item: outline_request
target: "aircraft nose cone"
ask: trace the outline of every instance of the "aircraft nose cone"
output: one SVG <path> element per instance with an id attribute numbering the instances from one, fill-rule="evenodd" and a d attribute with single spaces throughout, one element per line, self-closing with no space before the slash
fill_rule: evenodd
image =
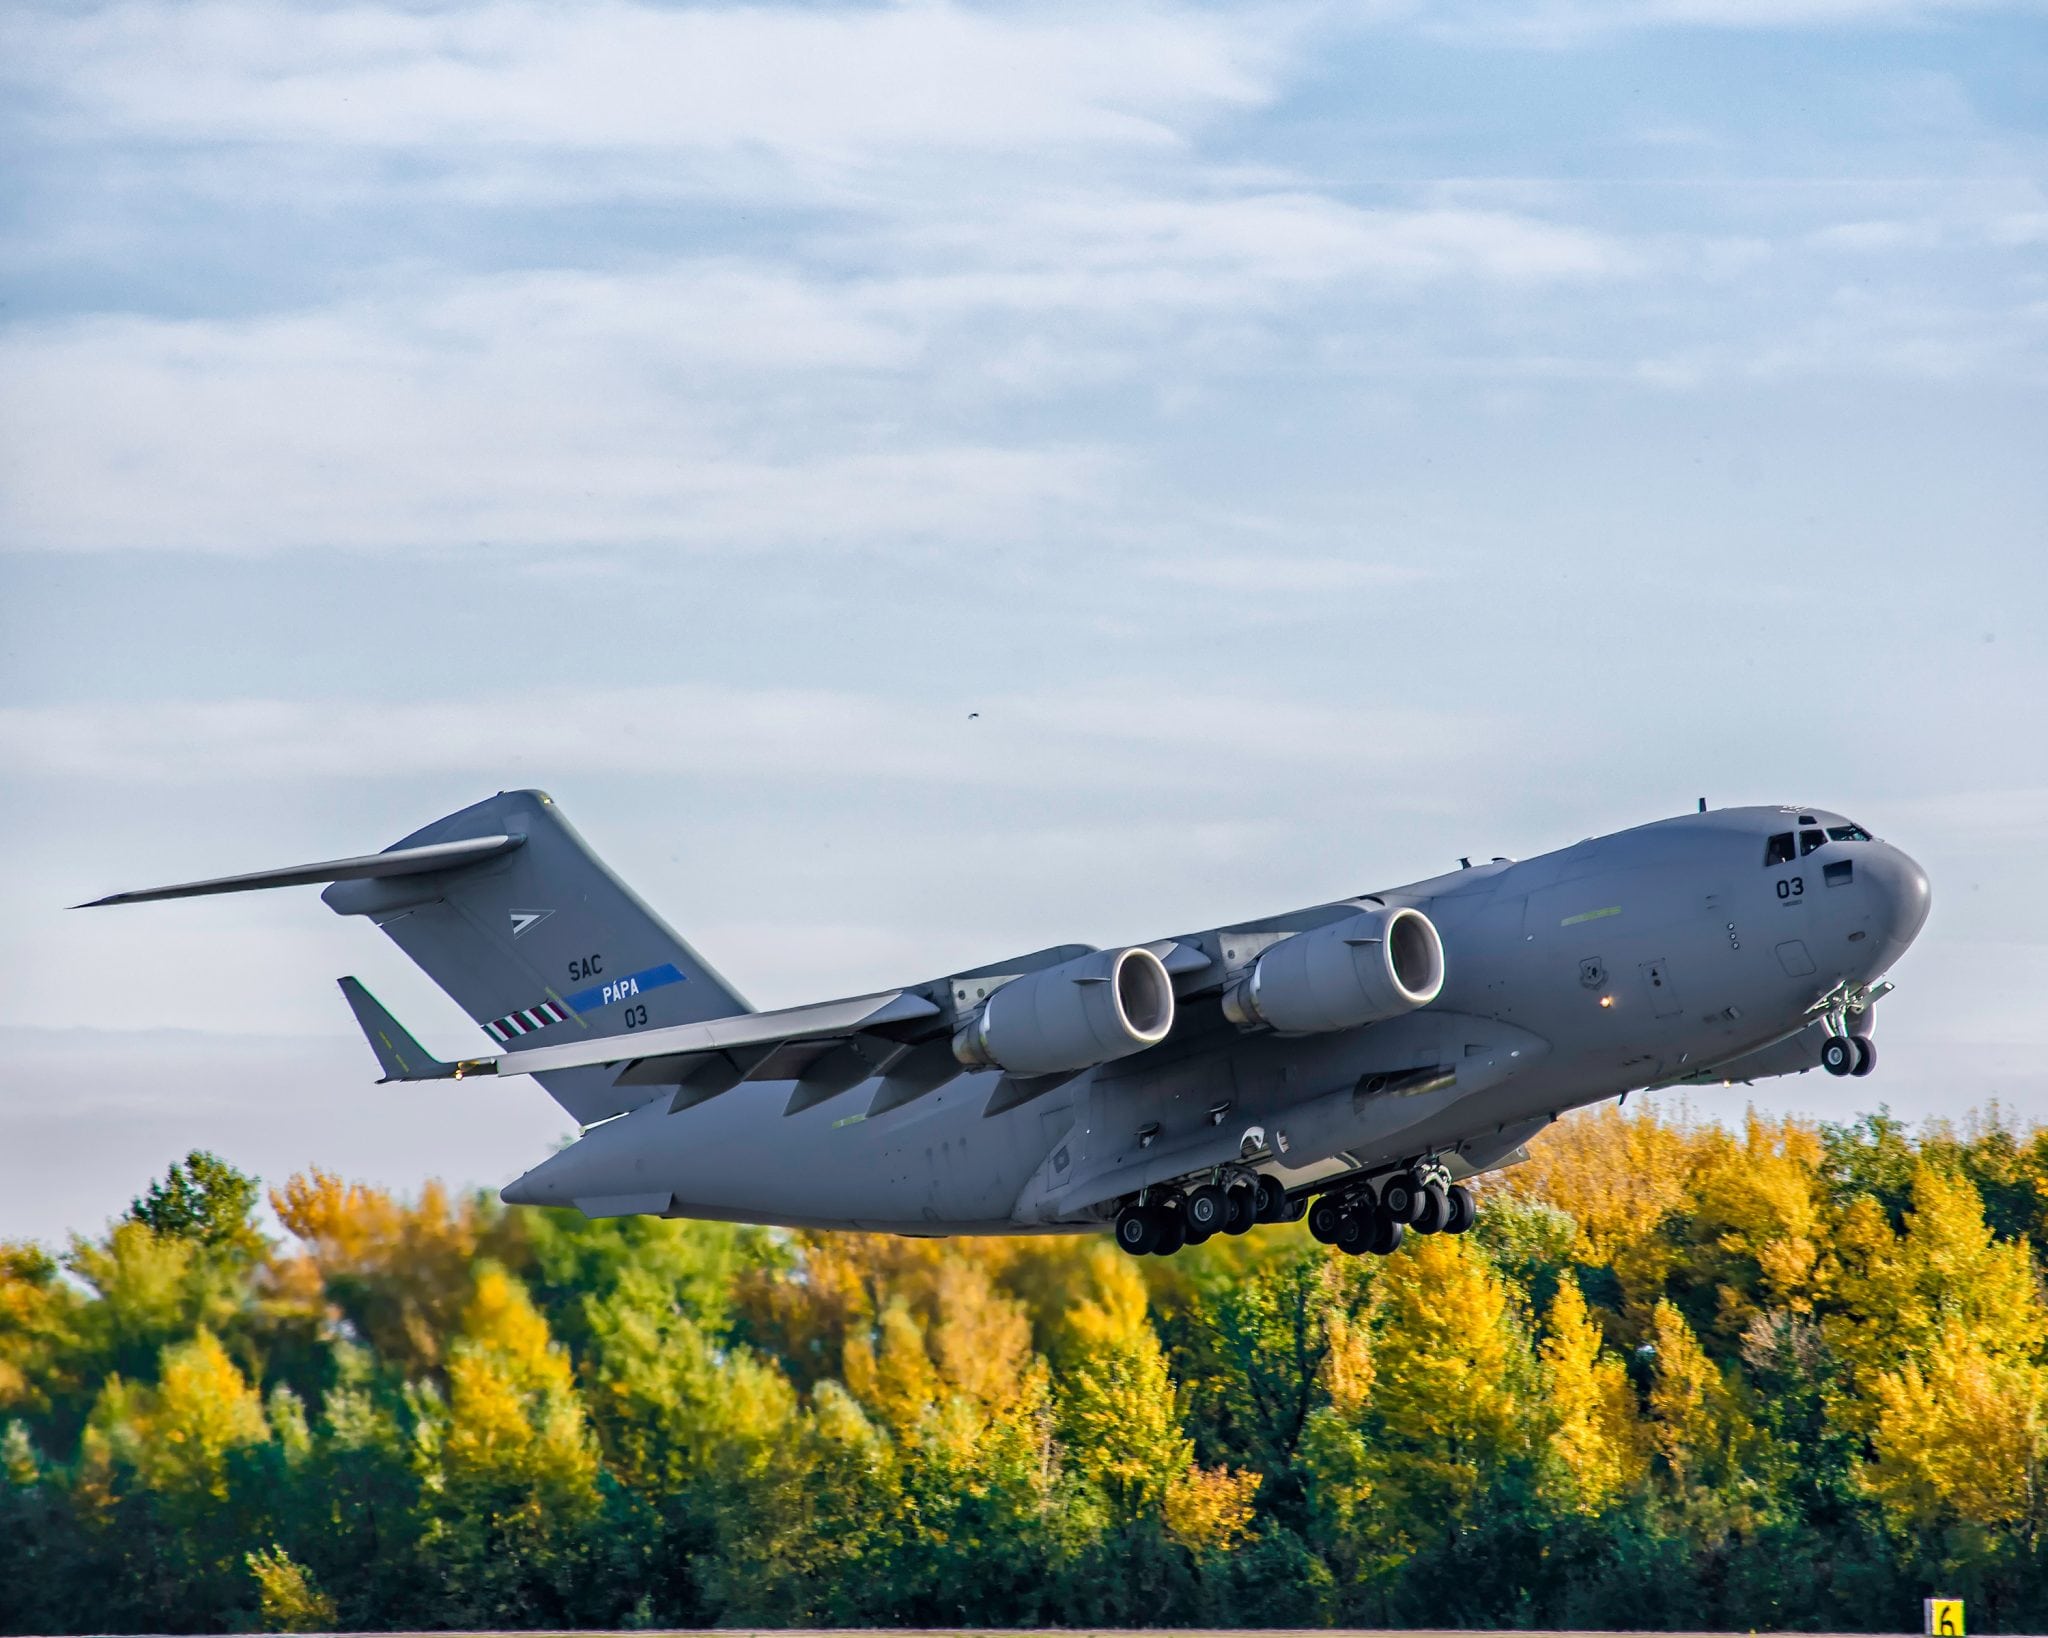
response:
<path id="1" fill-rule="evenodd" d="M 1858 865 L 1858 875 L 1866 882 L 1873 901 L 1873 921 L 1883 948 L 1886 966 L 1904 952 L 1923 927 L 1931 906 L 1931 892 L 1926 872 L 1906 853 L 1886 843 L 1872 844 L 1865 860 Z"/>

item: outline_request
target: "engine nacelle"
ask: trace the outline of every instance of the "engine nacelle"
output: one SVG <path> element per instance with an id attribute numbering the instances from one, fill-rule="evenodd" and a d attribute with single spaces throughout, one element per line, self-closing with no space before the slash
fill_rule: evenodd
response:
<path id="1" fill-rule="evenodd" d="M 1434 924 L 1418 910 L 1405 908 L 1368 910 L 1337 923 L 1296 934 L 1269 947 L 1223 1000 L 1224 1013 L 1241 1027 L 1267 1026 L 1286 1034 L 1309 1034 L 1357 1027 L 1391 1018 L 1428 1004 L 1440 993 L 1446 972 L 1442 944 Z"/>
<path id="2" fill-rule="evenodd" d="M 970 1068 L 996 1067 L 1014 1075 L 1031 1076 L 1074 1071 L 1124 1057 L 1160 1042 L 1171 1029 L 1176 1011 L 1171 981 L 1160 959 L 1142 947 L 1097 952 L 1011 980 L 997 989 L 974 1018 L 954 1036 L 954 1054 Z"/>

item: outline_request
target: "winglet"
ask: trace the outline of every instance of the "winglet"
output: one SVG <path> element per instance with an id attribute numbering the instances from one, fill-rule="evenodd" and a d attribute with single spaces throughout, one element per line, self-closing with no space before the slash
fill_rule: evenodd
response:
<path id="1" fill-rule="evenodd" d="M 431 1057 L 354 976 L 346 976 L 337 981 L 383 1070 L 379 1084 L 395 1081 L 411 1081 L 460 1078 L 458 1066 Z"/>

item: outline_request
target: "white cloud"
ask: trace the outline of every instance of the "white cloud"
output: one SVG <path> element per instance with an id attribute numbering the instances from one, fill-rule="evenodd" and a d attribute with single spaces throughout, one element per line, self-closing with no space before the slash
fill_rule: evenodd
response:
<path id="1" fill-rule="evenodd" d="M 1174 142 L 1175 123 L 1206 111 L 1262 103 L 1288 32 L 1276 15 L 1140 7 L 1111 12 L 1079 6 L 984 12 L 944 3 L 832 8 L 790 6 L 676 7 L 603 0 L 571 8 L 514 0 L 460 6 L 320 5 L 284 9 L 236 0 L 180 5 L 141 1 L 89 10 L 53 6 L 17 11 L 5 37 L 17 76 L 58 88 L 61 108 L 84 125 L 173 140 L 310 143 L 375 148 L 533 144 L 580 150 L 614 147 L 768 151 L 805 163 L 837 164 L 875 150 Z"/>
<path id="2" fill-rule="evenodd" d="M 1278 552 L 1244 552 L 1225 555 L 1201 555 L 1150 560 L 1141 565 L 1142 572 L 1157 578 L 1221 592 L 1296 596 L 1300 594 L 1395 589 L 1429 579 L 1430 571 L 1416 566 L 1334 556 L 1301 556 Z"/>
<path id="3" fill-rule="evenodd" d="M 1951 18 L 2004 9 L 2031 10 L 2028 0 L 1534 0 L 1508 5 L 1452 0 L 1444 4 L 1412 6 L 1406 14 L 1410 24 L 1424 32 L 1464 43 L 1517 43 L 1558 49 L 1617 32 L 1677 28 L 1780 32 L 1799 30 L 1928 26 Z"/>
<path id="4" fill-rule="evenodd" d="M 1200 787 L 1224 767 L 1341 764 L 1369 755 L 1375 765 L 1477 752 L 1497 739 L 1498 725 L 1470 715 L 1371 699 L 1327 705 L 1107 679 L 1033 694 L 896 699 L 817 688 L 745 689 L 703 685 L 559 691 L 426 701 L 244 699 L 0 707 L 0 760 L 15 776 L 180 784 L 458 776 L 559 778 L 598 772 L 745 778 L 802 785 L 906 779 L 995 789 L 1043 787 L 1054 769 L 1063 788 Z"/>
<path id="5" fill-rule="evenodd" d="M 1022 532 L 1090 496 L 1108 458 L 1083 446 L 998 447 L 927 432 L 876 440 L 847 405 L 835 410 L 819 377 L 858 367 L 890 372 L 909 341 L 772 273 L 747 281 L 722 273 L 709 278 L 513 280 L 444 287 L 421 301 L 366 303 L 250 320 L 89 319 L 16 332 L 0 344 L 0 412 L 12 474 L 0 503 L 0 541 L 9 546 L 263 551 L 301 546 L 395 548 L 478 543 L 596 547 L 655 542 L 707 547 L 924 538 L 980 540 Z M 753 372 L 807 379 L 803 399 Z"/>
<path id="6" fill-rule="evenodd" d="M 1889 252 L 1905 249 L 1928 249 L 1939 243 L 1941 235 L 1939 225 L 1931 221 L 1868 220 L 1833 224 L 1808 234 L 1808 243 L 1820 249 L 1858 253 Z"/>
<path id="7" fill-rule="evenodd" d="M 933 279 L 915 289 L 917 300 L 982 306 L 1031 307 L 1166 304 L 1175 308 L 1275 299 L 1291 291 L 1358 280 L 1404 283 L 1464 278 L 1512 282 L 1611 277 L 1637 271 L 1637 260 L 1624 244 L 1607 236 L 1516 212 L 1438 206 L 1369 209 L 1314 193 L 1269 191 L 1214 197 L 1147 197 L 1102 190 L 1087 195 L 1027 199 L 1016 209 L 906 228 L 908 246 L 946 260 L 1005 266 L 1002 274 Z"/>
<path id="8" fill-rule="evenodd" d="M 18 326 L 0 338 L 0 419 L 10 477 L 0 498 L 0 548 L 155 548 L 253 553 L 308 547 L 395 549 L 488 543 L 572 550 L 651 544 L 704 548 L 1023 539 L 1055 520 L 1066 534 L 1115 510 L 1119 451 L 1055 433 L 963 435 L 960 408 L 1053 394 L 1080 381 L 1227 371 L 1233 359 L 1190 344 L 1189 325 L 1219 317 L 1246 337 L 1348 289 L 1398 296 L 1423 283 L 1589 280 L 1628 272 L 1631 253 L 1607 238 L 1510 212 L 1441 208 L 1364 210 L 1305 193 L 1183 198 L 1058 191 L 932 218 L 881 219 L 772 263 L 708 256 L 625 272 L 545 271 L 468 277 L 395 269 L 362 293 L 325 306 L 256 316 L 174 319 L 111 314 Z"/>

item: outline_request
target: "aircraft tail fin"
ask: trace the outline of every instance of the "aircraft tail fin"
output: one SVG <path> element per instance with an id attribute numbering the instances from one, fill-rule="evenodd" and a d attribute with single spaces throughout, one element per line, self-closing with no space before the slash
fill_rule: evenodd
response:
<path id="1" fill-rule="evenodd" d="M 615 1035 L 751 1012 L 747 1003 L 597 857 L 544 791 L 507 791 L 430 824 L 393 845 L 397 852 L 503 835 L 522 837 L 520 845 L 434 874 L 336 881 L 321 897 L 336 913 L 369 917 L 492 1038 L 493 1050 Z M 541 1084 L 577 1121 L 588 1124 L 645 1101 L 649 1088 L 616 1086 L 613 1069 L 591 1066 L 541 1074 Z"/>
<path id="2" fill-rule="evenodd" d="M 754 1010 L 599 859 L 544 792 L 523 790 L 499 794 L 420 828 L 381 853 L 113 895 L 93 903 L 107 905 L 326 882 L 323 901 L 338 913 L 370 918 L 490 1036 L 495 1048 L 551 1045 L 746 1014 Z M 389 1079 L 437 1079 L 456 1070 L 425 1052 L 359 984 L 349 978 L 341 984 Z M 654 1088 L 616 1086 L 614 1069 L 598 1064 L 540 1074 L 541 1085 L 579 1122 L 588 1124 L 644 1102 Z"/>
<path id="3" fill-rule="evenodd" d="M 337 981 L 383 1071 L 381 1082 L 458 1078 L 457 1066 L 431 1057 L 355 976 L 346 976 Z"/>

